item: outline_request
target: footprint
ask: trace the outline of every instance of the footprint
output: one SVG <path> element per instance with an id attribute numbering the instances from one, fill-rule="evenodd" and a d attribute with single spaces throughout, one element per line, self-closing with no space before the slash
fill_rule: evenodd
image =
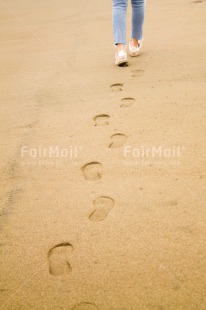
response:
<path id="1" fill-rule="evenodd" d="M 123 134 L 119 133 L 115 134 L 114 134 L 109 138 L 113 141 L 112 142 L 109 146 L 109 148 L 118 148 L 123 146 L 127 139 L 127 136 Z"/>
<path id="2" fill-rule="evenodd" d="M 122 104 L 121 103 L 120 107 L 125 108 L 129 107 L 133 105 L 135 101 L 135 99 L 131 97 L 127 97 L 129 98 L 124 98 L 121 100 Z"/>
<path id="3" fill-rule="evenodd" d="M 95 115 L 94 120 L 95 126 L 105 126 L 109 125 L 108 119 L 109 121 L 110 116 L 106 114 L 101 114 L 96 116 Z"/>
<path id="4" fill-rule="evenodd" d="M 57 245 L 50 249 L 48 253 L 49 266 L 49 270 L 50 274 L 56 276 L 65 275 L 71 272 L 72 268 L 67 258 L 68 254 L 73 248 L 73 247 L 70 243 L 66 242 Z"/>
<path id="5" fill-rule="evenodd" d="M 95 304 L 87 302 L 83 302 L 73 307 L 72 310 L 97 310 L 99 309 Z"/>
<path id="6" fill-rule="evenodd" d="M 113 92 L 117 92 L 122 91 L 123 84 L 119 83 L 115 83 L 117 84 L 112 84 L 110 87 Z"/>
<path id="7" fill-rule="evenodd" d="M 87 164 L 86 164 L 81 168 L 83 172 L 84 178 L 87 180 L 92 181 L 96 181 L 100 179 L 101 179 L 101 167 L 102 167 L 101 163 L 97 162 L 91 162 Z"/>
<path id="8" fill-rule="evenodd" d="M 109 197 L 103 196 L 101 196 L 99 197 L 93 201 L 93 204 L 95 208 L 92 212 L 89 217 L 90 220 L 93 221 L 98 222 L 96 221 L 101 221 L 105 220 L 111 210 L 114 206 L 114 204 L 115 204 L 113 199 Z"/>
<path id="9" fill-rule="evenodd" d="M 144 70 L 136 69 L 138 70 L 134 70 L 130 71 L 132 72 L 132 77 L 139 77 L 143 75 L 145 71 Z"/>

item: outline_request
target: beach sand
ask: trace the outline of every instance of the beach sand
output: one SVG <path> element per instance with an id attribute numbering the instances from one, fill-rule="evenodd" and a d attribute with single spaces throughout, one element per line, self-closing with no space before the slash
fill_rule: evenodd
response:
<path id="1" fill-rule="evenodd" d="M 0 309 L 17 310 L 96 310 L 206 310 L 206 272 L 205 135 L 206 124 L 205 89 L 205 24 L 206 2 L 185 0 L 148 1 L 147 5 L 144 35 L 144 46 L 140 57 L 129 58 L 129 67 L 119 68 L 114 65 L 111 1 L 72 1 L 58 0 L 47 1 L 5 0 L 0 2 L 1 32 L 0 62 L 1 72 L 1 115 L 0 128 L 1 152 L 0 275 Z M 129 40 L 131 7 L 128 7 L 128 36 Z"/>

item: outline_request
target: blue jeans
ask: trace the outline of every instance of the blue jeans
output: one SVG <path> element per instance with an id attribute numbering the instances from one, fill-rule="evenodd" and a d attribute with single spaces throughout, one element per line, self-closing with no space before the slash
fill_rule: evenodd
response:
<path id="1" fill-rule="evenodd" d="M 128 0 L 113 0 L 113 10 L 112 14 L 113 20 L 113 26 L 114 44 L 123 43 L 121 44 L 126 44 L 126 17 Z M 145 5 L 145 0 L 131 0 L 132 8 L 132 29 L 131 38 L 135 38 L 139 40 L 142 40 L 143 25 L 144 21 Z"/>

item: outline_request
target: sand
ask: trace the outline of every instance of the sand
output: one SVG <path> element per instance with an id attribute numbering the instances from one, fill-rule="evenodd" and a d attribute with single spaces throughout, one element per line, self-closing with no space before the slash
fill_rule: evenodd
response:
<path id="1" fill-rule="evenodd" d="M 1 309 L 16 310 L 71 310 L 145 310 L 206 310 L 206 269 L 205 138 L 206 121 L 205 98 L 205 24 L 206 2 L 185 0 L 148 1 L 144 35 L 144 46 L 141 56 L 129 59 L 129 66 L 123 68 L 115 67 L 111 15 L 111 1 L 77 1 L 53 0 L 47 1 L 6 0 L 0 1 L 1 33 L 0 61 L 1 73 L 1 134 L 1 164 L 0 263 L 1 267 L 0 292 Z M 129 39 L 131 7 L 128 11 L 128 35 Z"/>

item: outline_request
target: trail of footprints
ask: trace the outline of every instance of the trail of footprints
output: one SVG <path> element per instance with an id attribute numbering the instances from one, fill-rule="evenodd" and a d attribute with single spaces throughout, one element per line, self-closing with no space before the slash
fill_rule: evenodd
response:
<path id="1" fill-rule="evenodd" d="M 48 253 L 49 273 L 53 276 L 65 276 L 71 273 L 72 267 L 70 261 L 70 257 L 73 251 L 73 245 L 68 242 L 65 242 L 58 244 L 51 248 Z M 93 200 L 93 208 L 88 215 L 88 219 L 92 222 L 100 222 L 105 220 L 115 205 L 115 201 L 111 197 L 105 196 L 100 196 Z M 87 181 L 93 181 L 93 182 L 101 180 L 102 176 L 102 163 L 94 161 L 86 164 L 81 167 L 84 179 Z M 110 136 L 110 143 L 108 144 L 108 148 L 113 149 L 122 147 L 125 143 L 127 139 L 127 135 L 120 133 L 116 133 Z M 110 116 L 107 114 L 101 114 L 93 117 L 94 126 L 108 126 L 109 124 Z M 83 302 L 74 306 L 71 310 L 98 310 L 98 308 L 95 304 L 88 302 Z M 122 99 L 120 104 L 120 108 L 129 108 L 135 103 L 135 99 L 131 97 L 127 97 Z M 124 84 L 117 83 L 110 86 L 112 92 L 121 92 Z M 142 70 L 132 70 L 132 77 L 137 77 L 141 76 L 145 72 Z"/>

